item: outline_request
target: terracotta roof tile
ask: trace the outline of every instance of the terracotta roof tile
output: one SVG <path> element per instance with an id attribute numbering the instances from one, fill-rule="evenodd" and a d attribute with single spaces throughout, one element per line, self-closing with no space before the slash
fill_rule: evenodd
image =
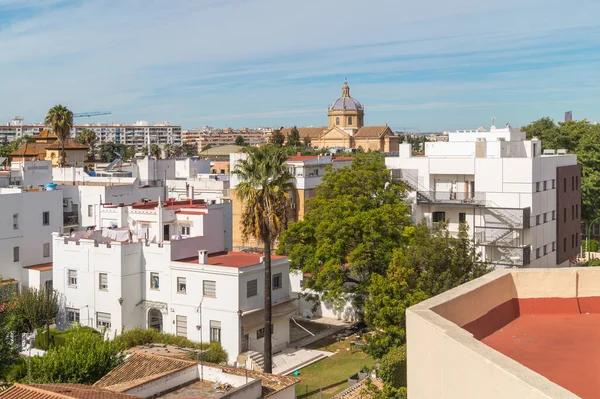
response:
<path id="1" fill-rule="evenodd" d="M 47 143 L 26 143 L 8 155 L 12 156 L 45 156 Z"/>
<path id="2" fill-rule="evenodd" d="M 57 137 L 54 133 L 47 129 L 45 129 L 36 135 L 32 136 L 35 139 L 57 139 Z"/>
<path id="3" fill-rule="evenodd" d="M 86 145 L 81 144 L 76 141 L 76 140 L 70 138 L 65 140 L 65 149 L 72 149 L 70 150 L 76 149 L 87 150 L 90 148 Z M 56 141 L 52 143 L 48 144 L 47 143 L 45 148 L 49 150 L 52 149 L 62 149 L 62 145 L 60 141 Z"/>
<path id="4" fill-rule="evenodd" d="M 95 383 L 94 386 L 101 387 L 119 392 L 123 392 L 131 388 L 175 371 L 178 371 L 189 367 L 196 366 L 197 362 L 151 354 L 135 353 Z"/>
<path id="5" fill-rule="evenodd" d="M 354 138 L 379 138 L 387 133 L 392 134 L 391 129 L 386 125 L 384 126 L 364 126 L 360 128 L 354 136 Z"/>
<path id="6" fill-rule="evenodd" d="M 128 399 L 139 398 L 136 396 L 129 395 L 113 392 L 101 388 L 79 384 L 38 384 L 28 385 L 16 384 L 8 389 L 0 392 L 0 399 Z"/>
<path id="7" fill-rule="evenodd" d="M 353 385 L 347 389 L 332 397 L 332 399 L 368 399 L 373 397 L 373 393 L 368 390 L 366 386 L 367 379 L 365 379 Z M 371 382 L 379 389 L 383 389 L 383 384 L 381 380 L 375 379 L 371 379 Z"/>
<path id="8" fill-rule="evenodd" d="M 311 139 L 317 139 L 321 137 L 327 129 L 326 127 L 309 127 L 305 128 L 297 128 L 299 132 L 301 138 L 308 137 Z M 285 128 L 281 130 L 282 134 L 287 137 L 291 130 L 291 128 Z"/>
<path id="9" fill-rule="evenodd" d="M 301 380 L 299 378 L 293 377 L 269 374 L 267 373 L 251 370 L 242 369 L 233 367 L 218 366 L 214 366 L 219 367 L 226 372 L 232 374 L 244 376 L 248 375 L 249 377 L 261 380 L 263 393 L 264 398 L 270 397 L 280 391 L 296 384 Z"/>

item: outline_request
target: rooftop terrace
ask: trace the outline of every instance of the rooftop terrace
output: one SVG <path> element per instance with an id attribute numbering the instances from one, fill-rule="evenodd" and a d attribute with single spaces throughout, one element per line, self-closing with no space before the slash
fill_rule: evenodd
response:
<path id="1" fill-rule="evenodd" d="M 600 381 L 597 377 L 600 366 L 600 268 L 566 268 L 556 269 L 499 270 L 409 308 L 407 312 L 407 323 L 409 396 L 415 395 L 421 398 L 443 397 L 448 398 L 595 398 L 600 397 Z"/>

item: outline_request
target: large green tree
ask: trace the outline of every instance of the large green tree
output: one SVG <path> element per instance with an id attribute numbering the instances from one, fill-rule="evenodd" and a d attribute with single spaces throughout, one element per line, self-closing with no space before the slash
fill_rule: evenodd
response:
<path id="1" fill-rule="evenodd" d="M 73 113 L 66 107 L 60 104 L 53 106 L 48 112 L 45 119 L 45 123 L 50 126 L 52 131 L 57 137 L 61 145 L 61 156 L 58 164 L 63 168 L 66 164 L 65 142 L 69 138 L 73 124 Z"/>
<path id="2" fill-rule="evenodd" d="M 590 220 L 596 217 L 600 216 L 600 126 L 591 126 L 589 130 L 585 133 L 579 142 L 577 150 L 578 161 L 582 166 L 582 179 L 581 183 L 582 195 L 582 218 Z"/>
<path id="3" fill-rule="evenodd" d="M 272 132 L 270 139 L 270 144 L 275 144 L 273 145 L 281 146 L 283 145 L 285 141 L 285 137 L 283 133 L 282 133 L 280 129 L 274 129 Z"/>
<path id="4" fill-rule="evenodd" d="M 186 143 L 181 146 L 181 154 L 186 157 L 193 157 L 198 155 L 198 149 L 197 145 Z"/>
<path id="5" fill-rule="evenodd" d="M 286 146 L 291 147 L 297 147 L 301 145 L 300 134 L 296 126 L 294 126 L 290 131 L 287 136 Z"/>
<path id="6" fill-rule="evenodd" d="M 351 294 L 359 308 L 367 293 L 374 275 L 384 276 L 391 260 L 393 249 L 405 243 L 404 228 L 410 224 L 410 208 L 406 205 L 404 185 L 393 179 L 386 167 L 383 156 L 376 153 L 358 155 L 350 166 L 334 169 L 329 168 L 316 190 L 316 197 L 308 201 L 304 220 L 291 224 L 282 236 L 279 249 L 280 253 L 289 255 L 291 267 L 309 275 L 305 286 L 322 294 L 324 299 L 339 303 Z"/>
<path id="7" fill-rule="evenodd" d="M 264 372 L 272 373 L 272 348 L 271 335 L 272 331 L 271 292 L 271 248 L 274 242 L 286 225 L 286 214 L 290 205 L 288 192 L 293 189 L 293 177 L 288 171 L 285 163 L 286 157 L 280 146 L 264 145 L 260 147 L 249 148 L 245 151 L 248 157 L 237 164 L 233 172 L 239 178 L 240 182 L 236 189 L 236 195 L 243 204 L 242 219 L 242 233 L 245 238 L 253 237 L 264 246 L 264 265 L 265 269 L 264 278 Z"/>
<path id="8" fill-rule="evenodd" d="M 10 153 L 16 150 L 24 144 L 29 143 L 35 142 L 35 139 L 31 136 L 27 135 L 19 138 L 10 142 L 5 137 L 0 147 L 0 157 L 8 157 Z"/>
<path id="9" fill-rule="evenodd" d="M 94 159 L 96 151 L 98 140 L 97 136 L 95 132 L 89 129 L 83 129 L 77 137 L 77 141 L 82 144 L 89 146 L 88 155 L 89 159 Z"/>
<path id="10" fill-rule="evenodd" d="M 408 245 L 400 247 L 394 251 L 390 266 L 384 274 L 374 275 L 368 290 L 368 299 L 365 304 L 365 322 L 375 332 L 369 339 L 368 352 L 377 357 L 381 357 L 393 348 L 405 344 L 405 311 L 409 307 L 487 273 L 489 269 L 488 264 L 482 263 L 474 245 L 468 234 L 468 225 L 460 224 L 458 236 L 451 236 L 445 223 L 438 225 L 433 231 L 423 223 L 407 229 Z"/>
<path id="11" fill-rule="evenodd" d="M 150 155 L 156 158 L 156 159 L 160 159 L 162 154 L 162 151 L 159 145 L 155 143 L 150 146 Z"/>
<path id="12" fill-rule="evenodd" d="M 246 144 L 246 143 L 243 136 L 241 135 L 236 136 L 235 145 L 240 146 L 245 146 Z"/>

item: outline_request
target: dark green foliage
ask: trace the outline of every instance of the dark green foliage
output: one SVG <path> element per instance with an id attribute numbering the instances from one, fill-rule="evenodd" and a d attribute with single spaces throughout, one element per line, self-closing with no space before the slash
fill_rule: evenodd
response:
<path id="1" fill-rule="evenodd" d="M 50 339 L 51 347 L 59 347 L 64 345 L 67 341 L 70 336 L 74 334 L 87 333 L 96 334 L 101 337 L 101 333 L 91 327 L 83 326 L 79 326 L 71 328 L 66 331 L 62 332 L 58 330 L 54 329 L 50 329 Z M 38 328 L 37 331 L 34 343 L 34 347 L 38 349 L 44 350 L 48 350 L 48 344 L 46 330 L 45 328 Z"/>
<path id="2" fill-rule="evenodd" d="M 273 144 L 279 146 L 283 146 L 283 145 L 285 141 L 285 137 L 281 131 L 280 129 L 274 129 L 272 133 L 270 139 L 270 144 Z"/>
<path id="3" fill-rule="evenodd" d="M 295 125 L 290 131 L 288 134 L 286 142 L 286 146 L 291 147 L 299 147 L 301 144 L 300 138 L 300 134 Z"/>
<path id="4" fill-rule="evenodd" d="M 599 244 L 597 240 L 590 239 L 589 242 L 590 250 L 589 248 L 590 252 L 598 252 L 598 248 Z M 587 252 L 588 251 L 587 246 L 587 240 L 582 240 L 581 245 L 582 243 L 582 248 L 583 252 Z"/>
<path id="5" fill-rule="evenodd" d="M 392 348 L 382 359 L 379 368 L 379 377 L 387 384 L 394 388 L 407 387 L 407 361 L 406 344 Z"/>
<path id="6" fill-rule="evenodd" d="M 245 146 L 246 144 L 244 139 L 242 135 L 238 135 L 236 138 L 235 143 L 235 145 L 241 146 Z"/>

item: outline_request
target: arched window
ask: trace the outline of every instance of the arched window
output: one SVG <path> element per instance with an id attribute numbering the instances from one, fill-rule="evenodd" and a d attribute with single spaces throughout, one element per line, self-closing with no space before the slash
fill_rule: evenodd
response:
<path id="1" fill-rule="evenodd" d="M 336 125 L 339 125 L 340 122 L 339 117 L 336 117 Z"/>
<path id="2" fill-rule="evenodd" d="M 348 117 L 348 125 L 352 125 L 352 117 Z"/>

